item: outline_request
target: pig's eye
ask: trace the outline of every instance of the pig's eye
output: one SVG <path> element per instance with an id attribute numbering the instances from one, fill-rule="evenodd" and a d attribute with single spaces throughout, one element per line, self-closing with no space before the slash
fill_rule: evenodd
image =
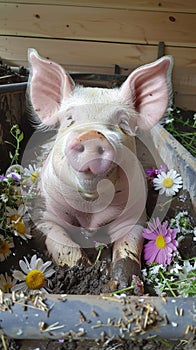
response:
<path id="1" fill-rule="evenodd" d="M 71 115 L 69 115 L 66 120 L 66 127 L 67 127 L 71 126 L 74 122 L 74 121 Z"/>
<path id="2" fill-rule="evenodd" d="M 133 135 L 133 133 L 131 129 L 127 120 L 125 119 L 121 119 L 119 123 L 119 126 L 122 131 L 123 132 L 128 135 Z"/>

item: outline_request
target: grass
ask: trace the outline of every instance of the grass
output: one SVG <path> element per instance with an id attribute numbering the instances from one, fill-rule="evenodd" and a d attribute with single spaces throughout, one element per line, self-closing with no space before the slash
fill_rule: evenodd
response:
<path id="1" fill-rule="evenodd" d="M 166 118 L 165 121 L 164 125 L 165 129 L 177 139 L 181 145 L 185 147 L 195 158 L 196 156 L 196 112 L 192 111 L 185 111 L 180 109 L 174 108 L 170 108 Z"/>

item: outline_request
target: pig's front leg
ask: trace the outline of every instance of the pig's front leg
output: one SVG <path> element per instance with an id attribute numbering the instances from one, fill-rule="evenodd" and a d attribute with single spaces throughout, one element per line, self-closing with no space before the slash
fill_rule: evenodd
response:
<path id="1" fill-rule="evenodd" d="M 69 266 L 73 266 L 79 263 L 90 264 L 90 263 L 86 255 L 82 250 L 79 245 L 71 240 L 64 229 L 62 227 L 51 221 L 46 221 L 38 225 L 38 229 L 46 236 L 45 244 L 48 251 L 52 258 L 57 264 L 62 266 L 66 264 Z"/>
<path id="2" fill-rule="evenodd" d="M 142 233 L 143 227 L 139 225 L 135 225 L 130 232 L 115 241 L 113 247 L 112 267 L 111 280 L 111 289 L 121 289 L 125 288 L 130 285 L 132 279 L 132 275 L 136 275 L 141 277 L 141 254 L 143 246 L 143 242 Z"/>

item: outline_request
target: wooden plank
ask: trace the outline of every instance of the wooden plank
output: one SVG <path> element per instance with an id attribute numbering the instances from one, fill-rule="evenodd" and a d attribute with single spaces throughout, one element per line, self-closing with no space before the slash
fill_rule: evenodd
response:
<path id="1" fill-rule="evenodd" d="M 161 1 L 153 0 L 120 0 L 122 1 L 116 0 L 31 0 L 32 4 L 39 4 L 62 5 L 60 6 L 68 5 L 72 6 L 95 7 L 109 8 L 128 9 L 152 11 L 161 11 L 165 12 L 172 11 L 177 12 L 192 13 L 196 13 L 196 4 L 195 0 L 188 0 L 184 1 L 174 0 L 159 0 Z M 6 0 L 7 4 L 8 3 L 14 3 L 18 4 L 19 3 L 28 4 L 30 1 L 28 0 Z M 0 3 L 4 3 L 5 0 L 0 0 Z"/>
<path id="2" fill-rule="evenodd" d="M 122 67 L 127 68 L 135 65 L 140 65 L 155 60 L 157 56 L 157 47 L 153 46 L 121 44 L 106 43 L 65 40 L 44 39 L 32 38 L 12 37 L 0 36 L 0 57 L 9 61 L 13 65 L 16 60 L 27 61 L 27 51 L 29 47 L 37 48 L 41 56 L 49 58 L 61 64 L 73 65 L 114 67 L 115 63 Z"/>
<path id="3" fill-rule="evenodd" d="M 174 96 L 174 101 L 176 106 L 180 108 L 189 110 L 196 111 L 196 98 L 195 94 L 193 95 L 188 95 L 177 93 Z"/>
<path id="4" fill-rule="evenodd" d="M 1 35 L 8 35 L 70 39 L 90 40 L 110 42 L 118 42 L 144 44 L 156 44 L 160 41 L 164 41 L 167 45 L 196 47 L 195 33 L 196 31 L 196 15 L 183 13 L 151 12 L 135 11 L 116 9 L 64 6 L 21 4 L 17 4 L 0 3 L 0 11 Z"/>
<path id="5" fill-rule="evenodd" d="M 28 47 L 33 47 L 37 49 L 41 56 L 50 58 L 62 65 L 69 71 L 114 74 L 114 65 L 117 64 L 120 66 L 120 74 L 127 74 L 135 68 L 143 64 L 151 62 L 155 60 L 157 56 L 157 47 L 148 45 L 132 45 L 122 44 L 100 43 L 76 41 L 53 40 L 30 38 L 0 37 L 0 56 L 3 60 L 11 65 L 28 65 L 27 60 L 27 53 Z M 196 50 L 189 48 L 166 47 L 165 53 L 173 56 L 175 61 L 173 79 L 173 89 L 179 104 L 180 100 L 179 96 L 183 96 L 183 103 L 185 106 L 187 101 L 187 108 L 194 108 L 194 104 L 196 88 Z"/>
<path id="6" fill-rule="evenodd" d="M 142 45 L 110 43 L 92 42 L 65 40 L 47 39 L 12 37 L 0 36 L 0 56 L 3 60 L 7 60 L 14 66 L 16 61 L 22 61 L 27 63 L 27 53 L 29 46 L 37 49 L 41 56 L 46 57 L 59 63 L 59 64 L 71 66 L 89 66 L 110 67 L 114 68 L 115 63 L 125 70 L 125 74 L 133 67 L 139 66 L 143 64 L 151 62 L 157 58 L 158 47 L 150 45 Z M 176 67 L 196 69 L 196 49 L 192 48 L 186 48 L 166 46 L 164 54 L 173 55 Z"/>

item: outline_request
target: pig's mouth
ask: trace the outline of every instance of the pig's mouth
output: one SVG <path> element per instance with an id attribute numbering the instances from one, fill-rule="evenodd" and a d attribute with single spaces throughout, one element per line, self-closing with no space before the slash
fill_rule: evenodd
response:
<path id="1" fill-rule="evenodd" d="M 76 169 L 79 173 L 83 173 L 83 174 L 88 177 L 99 176 L 104 176 L 104 175 L 109 173 L 112 167 L 113 162 L 111 160 L 103 159 L 95 159 L 88 162 L 78 168 L 75 167 L 75 171 Z"/>
<path id="2" fill-rule="evenodd" d="M 116 173 L 116 167 L 115 165 L 112 161 L 111 164 L 110 169 L 105 173 L 97 172 L 95 173 L 92 168 L 86 168 L 82 170 L 76 172 L 76 174 L 79 186 L 79 192 L 90 199 L 95 199 L 97 195 L 97 186 L 100 180 L 107 179 L 113 182 L 114 186 L 115 185 Z"/>

